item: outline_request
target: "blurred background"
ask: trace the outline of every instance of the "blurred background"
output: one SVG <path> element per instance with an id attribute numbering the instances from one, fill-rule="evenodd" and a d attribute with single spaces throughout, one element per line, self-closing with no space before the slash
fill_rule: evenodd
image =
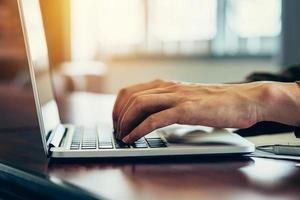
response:
<path id="1" fill-rule="evenodd" d="M 74 91 L 85 91 L 107 93 L 115 93 L 121 88 L 127 85 L 150 80 L 158 78 L 192 82 L 219 83 L 243 81 L 246 76 L 254 72 L 277 72 L 288 66 L 299 63 L 300 57 L 300 37 L 299 14 L 300 2 L 296 0 L 283 1 L 279 0 L 40 0 L 54 84 L 58 95 Z M 29 79 L 24 44 L 16 0 L 0 0 L 0 95 L 8 96 L 24 94 L 25 98 L 32 98 Z M 19 101 L 14 96 L 13 101 Z"/>
<path id="2" fill-rule="evenodd" d="M 68 88 L 109 93 L 116 93 L 121 87 L 138 82 L 159 78 L 183 81 L 212 83 L 219 82 L 234 82 L 241 81 L 252 72 L 264 71 L 269 72 L 277 72 L 279 68 L 298 63 L 300 56 L 299 45 L 295 46 L 300 39 L 296 37 L 300 32 L 296 26 L 298 22 L 300 3 L 295 0 L 291 0 L 287 2 L 279 0 L 140 0 L 41 0 L 49 50 L 53 68 L 70 77 L 72 85 Z"/>

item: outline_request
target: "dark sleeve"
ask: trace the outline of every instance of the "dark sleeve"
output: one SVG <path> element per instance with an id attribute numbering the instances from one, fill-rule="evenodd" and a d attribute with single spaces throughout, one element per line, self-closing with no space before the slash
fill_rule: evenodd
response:
<path id="1" fill-rule="evenodd" d="M 295 65 L 283 70 L 278 73 L 253 73 L 246 77 L 246 82 L 259 81 L 270 81 L 289 82 L 293 82 L 297 80 L 300 80 L 300 64 L 296 65 Z"/>

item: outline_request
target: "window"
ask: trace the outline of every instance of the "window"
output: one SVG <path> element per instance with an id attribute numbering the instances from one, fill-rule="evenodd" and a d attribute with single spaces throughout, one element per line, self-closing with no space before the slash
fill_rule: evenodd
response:
<path id="1" fill-rule="evenodd" d="M 72 51 L 73 59 L 78 60 L 87 59 L 108 58 L 118 56 L 147 56 L 151 55 L 160 56 L 253 56 L 271 56 L 276 54 L 278 50 L 278 43 L 281 30 L 281 0 L 275 0 L 164 0 L 72 0 Z"/>
<path id="2" fill-rule="evenodd" d="M 223 10 L 223 13 L 220 9 L 219 16 L 218 38 L 215 39 L 215 44 L 214 53 L 218 55 L 270 55 L 274 55 L 277 53 L 279 44 L 279 38 L 281 30 L 281 1 L 277 0 L 226 0 L 220 1 L 220 6 Z"/>

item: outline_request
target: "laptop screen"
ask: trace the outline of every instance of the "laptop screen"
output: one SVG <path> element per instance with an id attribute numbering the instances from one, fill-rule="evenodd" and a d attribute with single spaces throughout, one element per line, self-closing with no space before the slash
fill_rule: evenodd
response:
<path id="1" fill-rule="evenodd" d="M 41 12 L 39 2 L 39 0 L 19 0 L 20 12 L 22 20 L 24 34 L 30 70 L 31 79 L 34 91 L 36 105 L 40 128 L 43 135 L 47 134 L 52 130 L 56 128 L 60 123 L 58 111 L 53 92 L 49 65 L 47 44 L 46 41 L 43 24 Z M 45 142 L 45 137 L 43 137 L 43 142 Z"/>

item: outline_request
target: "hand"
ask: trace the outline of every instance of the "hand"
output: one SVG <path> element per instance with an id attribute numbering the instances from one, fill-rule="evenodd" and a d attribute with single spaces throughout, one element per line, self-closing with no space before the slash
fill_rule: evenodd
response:
<path id="1" fill-rule="evenodd" d="M 119 119 L 122 114 L 123 116 L 123 112 L 125 112 L 127 103 L 129 103 L 129 99 L 136 93 L 153 89 L 167 87 L 176 84 L 176 82 L 169 81 L 155 80 L 154 81 L 150 81 L 152 82 L 138 84 L 133 86 L 121 89 L 117 97 L 116 102 L 114 106 L 113 113 L 113 124 L 115 132 L 118 136 L 119 135 L 118 124 Z"/>
<path id="2" fill-rule="evenodd" d="M 259 121 L 265 120 L 276 102 L 275 100 L 278 95 L 274 95 L 274 91 L 272 82 L 259 82 L 240 84 L 204 84 L 180 83 L 157 80 L 152 82 L 135 85 L 121 90 L 116 101 L 113 113 L 114 126 L 117 137 L 128 144 L 158 128 L 176 123 L 178 124 L 201 125 L 223 128 L 245 128 L 250 126 Z"/>

